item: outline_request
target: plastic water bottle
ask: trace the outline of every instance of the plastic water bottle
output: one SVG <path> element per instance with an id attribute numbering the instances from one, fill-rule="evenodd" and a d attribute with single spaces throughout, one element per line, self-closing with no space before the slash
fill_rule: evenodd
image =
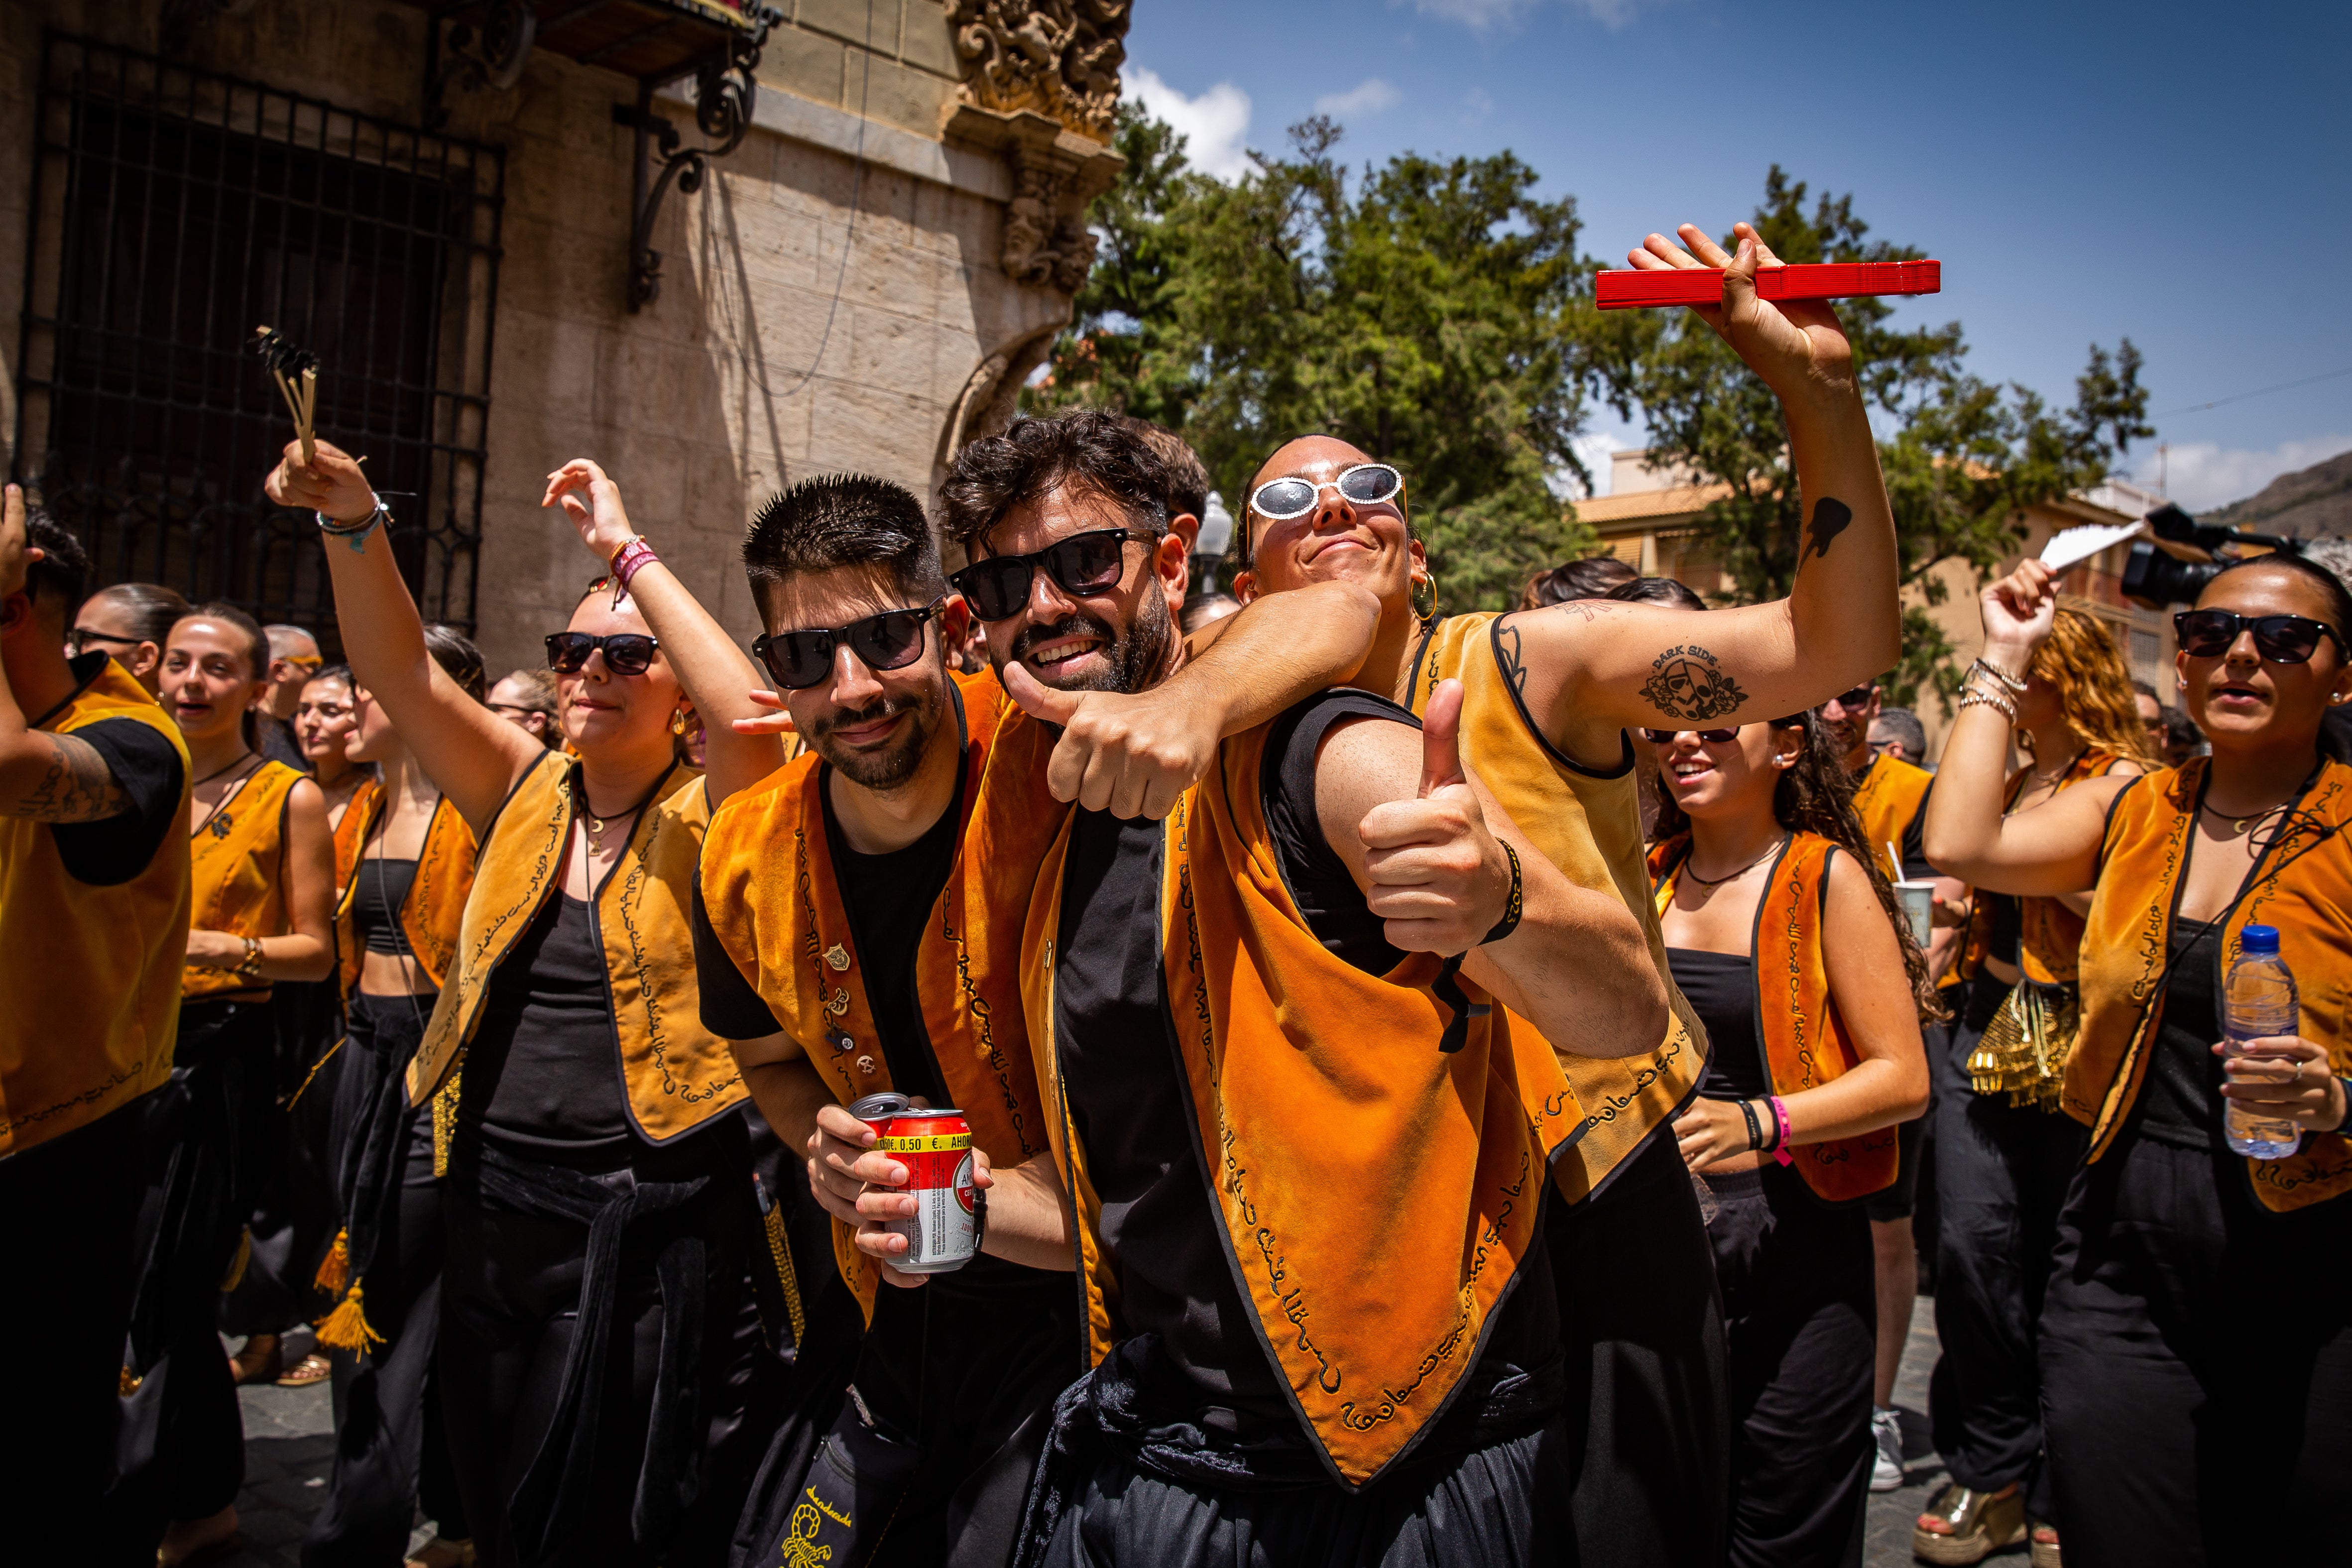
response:
<path id="1" fill-rule="evenodd" d="M 2223 1026 L 2228 1056 L 2240 1056 L 2243 1043 L 2258 1038 L 2298 1034 L 2300 1026 L 2296 985 L 2291 972 L 2280 955 L 2277 929 L 2251 923 L 2242 929 L 2240 954 L 2229 968 L 2224 985 Z M 2255 1159 L 2283 1159 L 2296 1153 L 2303 1131 L 2293 1121 L 2252 1115 L 2235 1100 L 2225 1100 L 2225 1136 L 2231 1151 Z"/>

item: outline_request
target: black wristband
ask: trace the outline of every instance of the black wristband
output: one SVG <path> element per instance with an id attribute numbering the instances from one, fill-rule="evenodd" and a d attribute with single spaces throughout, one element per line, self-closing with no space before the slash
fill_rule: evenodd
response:
<path id="1" fill-rule="evenodd" d="M 1738 1102 L 1745 1119 L 1749 1141 L 1748 1146 L 1750 1151 L 1759 1151 L 1762 1148 L 1763 1135 L 1761 1124 L 1751 1100 L 1742 1099 Z"/>
<path id="2" fill-rule="evenodd" d="M 1759 1144 L 1760 1152 L 1775 1152 L 1780 1148 L 1782 1140 L 1780 1114 L 1776 1107 L 1771 1119 L 1771 1137 L 1769 1144 Z"/>
<path id="3" fill-rule="evenodd" d="M 1505 911 L 1496 923 L 1482 940 L 1479 945 L 1487 945 L 1505 940 L 1516 931 L 1523 917 L 1523 892 L 1521 862 L 1513 847 L 1507 841 L 1497 839 L 1505 851 L 1510 867 L 1510 882 Z"/>

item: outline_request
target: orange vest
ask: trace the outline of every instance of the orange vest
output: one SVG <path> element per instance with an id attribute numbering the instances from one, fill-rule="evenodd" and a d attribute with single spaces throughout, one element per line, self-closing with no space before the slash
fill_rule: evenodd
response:
<path id="1" fill-rule="evenodd" d="M 1836 1080 L 1862 1060 L 1830 988 L 1822 947 L 1829 868 L 1837 846 L 1816 834 L 1793 833 L 1776 858 L 1757 910 L 1750 953 L 1756 985 L 1755 1020 L 1769 1080 L 1775 1094 L 1789 1096 Z M 1888 1189 L 1896 1180 L 1899 1156 L 1897 1129 L 1891 1126 L 1853 1137 L 1796 1146 L 1790 1151 L 1796 1169 L 1814 1194 L 1827 1204 L 1850 1204 Z M 1675 879 L 1689 855 L 1689 836 L 1679 835 L 1658 845 L 1651 857 L 1660 914 L 1673 899 Z"/>
<path id="2" fill-rule="evenodd" d="M 1056 807 L 1042 781 L 1055 736 L 1012 704 L 993 675 L 951 677 L 964 739 L 960 832 L 946 884 L 932 909 L 916 956 L 916 985 L 927 1034 L 947 1089 L 996 1169 L 1009 1169 L 1045 1148 L 1045 1123 L 1020 1003 L 1019 938 L 1036 872 L 1066 810 Z M 706 910 L 719 944 L 805 1053 L 841 1104 L 893 1087 L 824 827 L 822 760 L 811 751 L 721 804 L 704 839 L 701 875 Z M 835 1221 L 835 1260 L 870 1320 L 879 1271 L 853 1243 L 851 1226 Z"/>
<path id="3" fill-rule="evenodd" d="M 1505 669 L 1517 664 L 1517 634 L 1494 613 L 1451 616 L 1433 628 L 1418 651 L 1406 702 L 1420 714 L 1439 680 L 1457 678 L 1465 687 L 1461 731 L 1465 761 L 1527 837 L 1570 880 L 1588 889 L 1615 894 L 1640 921 L 1671 1005 L 1666 1036 L 1655 1050 L 1622 1058 L 1596 1058 L 1559 1052 L 1560 1077 L 1528 1110 L 1538 1124 L 1565 1116 L 1572 1124 L 1570 1147 L 1553 1164 L 1555 1184 L 1572 1202 L 1595 1190 L 1696 1092 L 1708 1050 L 1704 1028 L 1671 978 L 1645 865 L 1637 789 L 1629 743 L 1622 769 L 1604 776 L 1570 763 L 1544 739 Z"/>
<path id="4" fill-rule="evenodd" d="M 444 984 L 456 950 L 461 918 L 475 876 L 476 844 L 463 816 L 444 796 L 435 805 L 409 890 L 399 913 L 407 948 L 436 988 Z M 372 781 L 362 785 L 348 804 L 335 835 L 339 895 L 335 920 L 342 996 L 348 1000 L 356 989 L 365 955 L 357 938 L 354 908 L 357 877 L 362 847 L 384 809 L 385 796 L 380 784 Z"/>
<path id="5" fill-rule="evenodd" d="M 1539 1135 L 1525 1107 L 1559 1077 L 1553 1050 L 1498 1008 L 1470 1022 L 1467 1044 L 1452 1055 L 1437 1049 L 1452 1011 L 1432 994 L 1439 960 L 1417 953 L 1384 977 L 1365 973 L 1328 952 L 1305 923 L 1285 886 L 1258 795 L 1265 726 L 1223 742 L 1215 769 L 1168 816 L 1160 906 L 1166 983 L 1194 1122 L 1243 1288 L 1301 1415 L 1336 1478 L 1351 1489 L 1379 1477 L 1436 1417 L 1477 1357 L 1484 1327 L 1535 1237 L 1545 1163 L 1576 1124 L 1564 1119 Z M 1029 912 L 1023 987 L 1056 1157 L 1082 1218 L 1079 1240 L 1093 1358 L 1107 1354 L 1115 1333 L 1116 1287 L 1099 1244 L 1099 1209 L 1072 1125 L 1054 1045 L 1055 954 L 1067 830 L 1055 841 Z"/>
<path id="6" fill-rule="evenodd" d="M 1892 842 L 1899 851 L 1904 837 L 1920 811 L 1935 775 L 1897 758 L 1876 756 L 1856 784 L 1852 802 L 1864 832 L 1864 842 L 1874 854 Z M 1904 873 L 1898 864 L 1890 874 L 1899 879 Z"/>
<path id="7" fill-rule="evenodd" d="M 100 1120 L 169 1078 L 176 1036 L 191 901 L 191 861 L 169 831 L 145 868 L 124 883 L 100 887 L 79 881 L 66 868 L 48 822 L 0 815 L 0 1160 Z M 187 820 L 187 750 L 177 726 L 113 658 L 98 656 L 96 672 L 80 690 L 37 726 L 45 733 L 66 735 L 109 719 L 141 722 L 167 738 L 182 760 L 183 782 L 174 825 Z"/>
<path id="8" fill-rule="evenodd" d="M 2015 899 L 2021 916 L 2020 967 L 2025 978 L 2042 984 L 2072 983 L 2077 978 L 2077 959 L 2085 922 L 2056 897 L 2032 896 Z M 1980 970 L 1988 950 L 1995 914 L 1994 895 L 1979 899 L 1958 970 L 1971 976 Z M 2089 749 L 2076 758 L 2059 779 L 2053 795 L 2088 779 L 2106 775 L 2125 758 L 2100 749 Z M 2029 766 L 2013 772 L 2004 786 L 2004 814 L 2012 809 L 2032 773 Z"/>
<path id="9" fill-rule="evenodd" d="M 190 928 L 260 938 L 285 934 L 290 928 L 283 890 L 283 828 L 291 789 L 306 776 L 280 762 L 264 761 L 191 837 L 193 905 Z M 189 966 L 184 970 L 183 996 L 187 1000 L 271 989 L 271 983 L 214 968 Z"/>
<path id="10" fill-rule="evenodd" d="M 626 1101 L 638 1133 L 653 1143 L 670 1142 L 739 1103 L 747 1094 L 730 1047 L 701 1026 L 688 911 L 708 807 L 700 776 L 674 766 L 632 828 L 629 843 L 591 904 L 597 935 L 604 952 Z M 558 752 L 535 761 L 487 831 L 460 924 L 457 956 L 407 1075 L 411 1104 L 422 1106 L 457 1068 L 478 1026 L 494 973 L 558 889 L 578 794 L 576 766 Z"/>
<path id="11" fill-rule="evenodd" d="M 2087 1159 L 2095 1163 L 2111 1149 L 2145 1079 L 2165 999 L 2161 988 L 2181 882 L 2207 780 L 2209 759 L 2193 757 L 2179 768 L 2143 776 L 2126 784 L 2111 808 L 2081 956 L 2082 1026 L 2066 1069 L 2061 1106 L 2093 1130 Z M 2352 1001 L 2345 979 L 2352 973 L 2352 854 L 2344 837 L 2352 824 L 2352 767 L 2326 760 L 2249 874 L 2243 895 L 2230 912 L 2216 960 L 2221 976 L 2237 955 L 2244 925 L 2260 922 L 2279 930 L 2281 955 L 2297 978 L 2302 1037 L 2326 1045 L 2332 1074 L 2352 1076 Z M 2352 1191 L 2352 1140 L 2339 1132 L 2306 1134 L 2299 1154 L 2277 1161 L 2245 1160 L 2253 1192 L 2266 1208 L 2282 1213 L 2304 1208 Z"/>

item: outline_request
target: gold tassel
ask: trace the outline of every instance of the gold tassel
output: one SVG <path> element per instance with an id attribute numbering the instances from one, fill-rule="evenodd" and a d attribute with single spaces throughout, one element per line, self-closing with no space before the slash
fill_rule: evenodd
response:
<path id="1" fill-rule="evenodd" d="M 225 1293 L 234 1291 L 242 1281 L 250 1261 L 252 1251 L 252 1237 L 249 1226 L 241 1231 L 237 1250 L 218 1289 Z"/>
<path id="2" fill-rule="evenodd" d="M 805 1321 L 803 1305 L 790 1249 L 782 1205 L 769 1203 L 761 1217 L 769 1247 L 785 1299 L 795 1346 L 805 1341 Z M 762 1203 L 768 1202 L 761 1193 Z"/>
<path id="3" fill-rule="evenodd" d="M 349 1261 L 348 1230 L 339 1231 L 314 1278 L 314 1287 L 331 1296 L 337 1296 L 342 1293 L 349 1282 Z"/>
<path id="4" fill-rule="evenodd" d="M 1973 1090 L 1980 1096 L 2004 1092 L 2013 1108 L 2038 1107 L 2045 1112 L 2057 1111 L 2066 1060 L 2079 1029 L 2079 995 L 2073 986 L 2044 986 L 2026 980 L 2014 987 L 1967 1061 Z"/>
<path id="5" fill-rule="evenodd" d="M 383 1337 L 374 1331 L 365 1320 L 361 1285 L 355 1281 L 350 1287 L 341 1302 L 326 1316 L 314 1323 L 317 1343 L 328 1347 L 363 1354 L 370 1345 L 385 1343 Z"/>
<path id="6" fill-rule="evenodd" d="M 127 1364 L 119 1369 L 119 1396 L 127 1398 L 140 1387 L 144 1379 L 131 1372 Z"/>
<path id="7" fill-rule="evenodd" d="M 450 1142 L 456 1126 L 460 1084 L 460 1070 L 453 1070 L 445 1085 L 435 1096 L 432 1101 L 434 1155 L 434 1174 L 436 1179 L 446 1178 L 448 1173 Z"/>

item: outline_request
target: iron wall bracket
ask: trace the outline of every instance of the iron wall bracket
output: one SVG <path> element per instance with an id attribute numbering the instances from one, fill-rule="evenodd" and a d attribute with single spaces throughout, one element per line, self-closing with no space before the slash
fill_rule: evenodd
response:
<path id="1" fill-rule="evenodd" d="M 651 242 L 663 202 L 672 187 L 688 195 L 700 190 L 710 160 L 726 156 L 739 148 L 751 128 L 757 89 L 755 70 L 771 27 L 782 19 L 781 11 L 768 5 L 744 7 L 756 30 L 738 37 L 694 70 L 695 123 L 709 144 L 685 147 L 677 124 L 654 109 L 654 94 L 660 82 L 641 81 L 635 104 L 613 108 L 614 123 L 633 130 L 632 222 L 626 294 L 628 308 L 634 314 L 658 298 L 663 258 Z"/>

